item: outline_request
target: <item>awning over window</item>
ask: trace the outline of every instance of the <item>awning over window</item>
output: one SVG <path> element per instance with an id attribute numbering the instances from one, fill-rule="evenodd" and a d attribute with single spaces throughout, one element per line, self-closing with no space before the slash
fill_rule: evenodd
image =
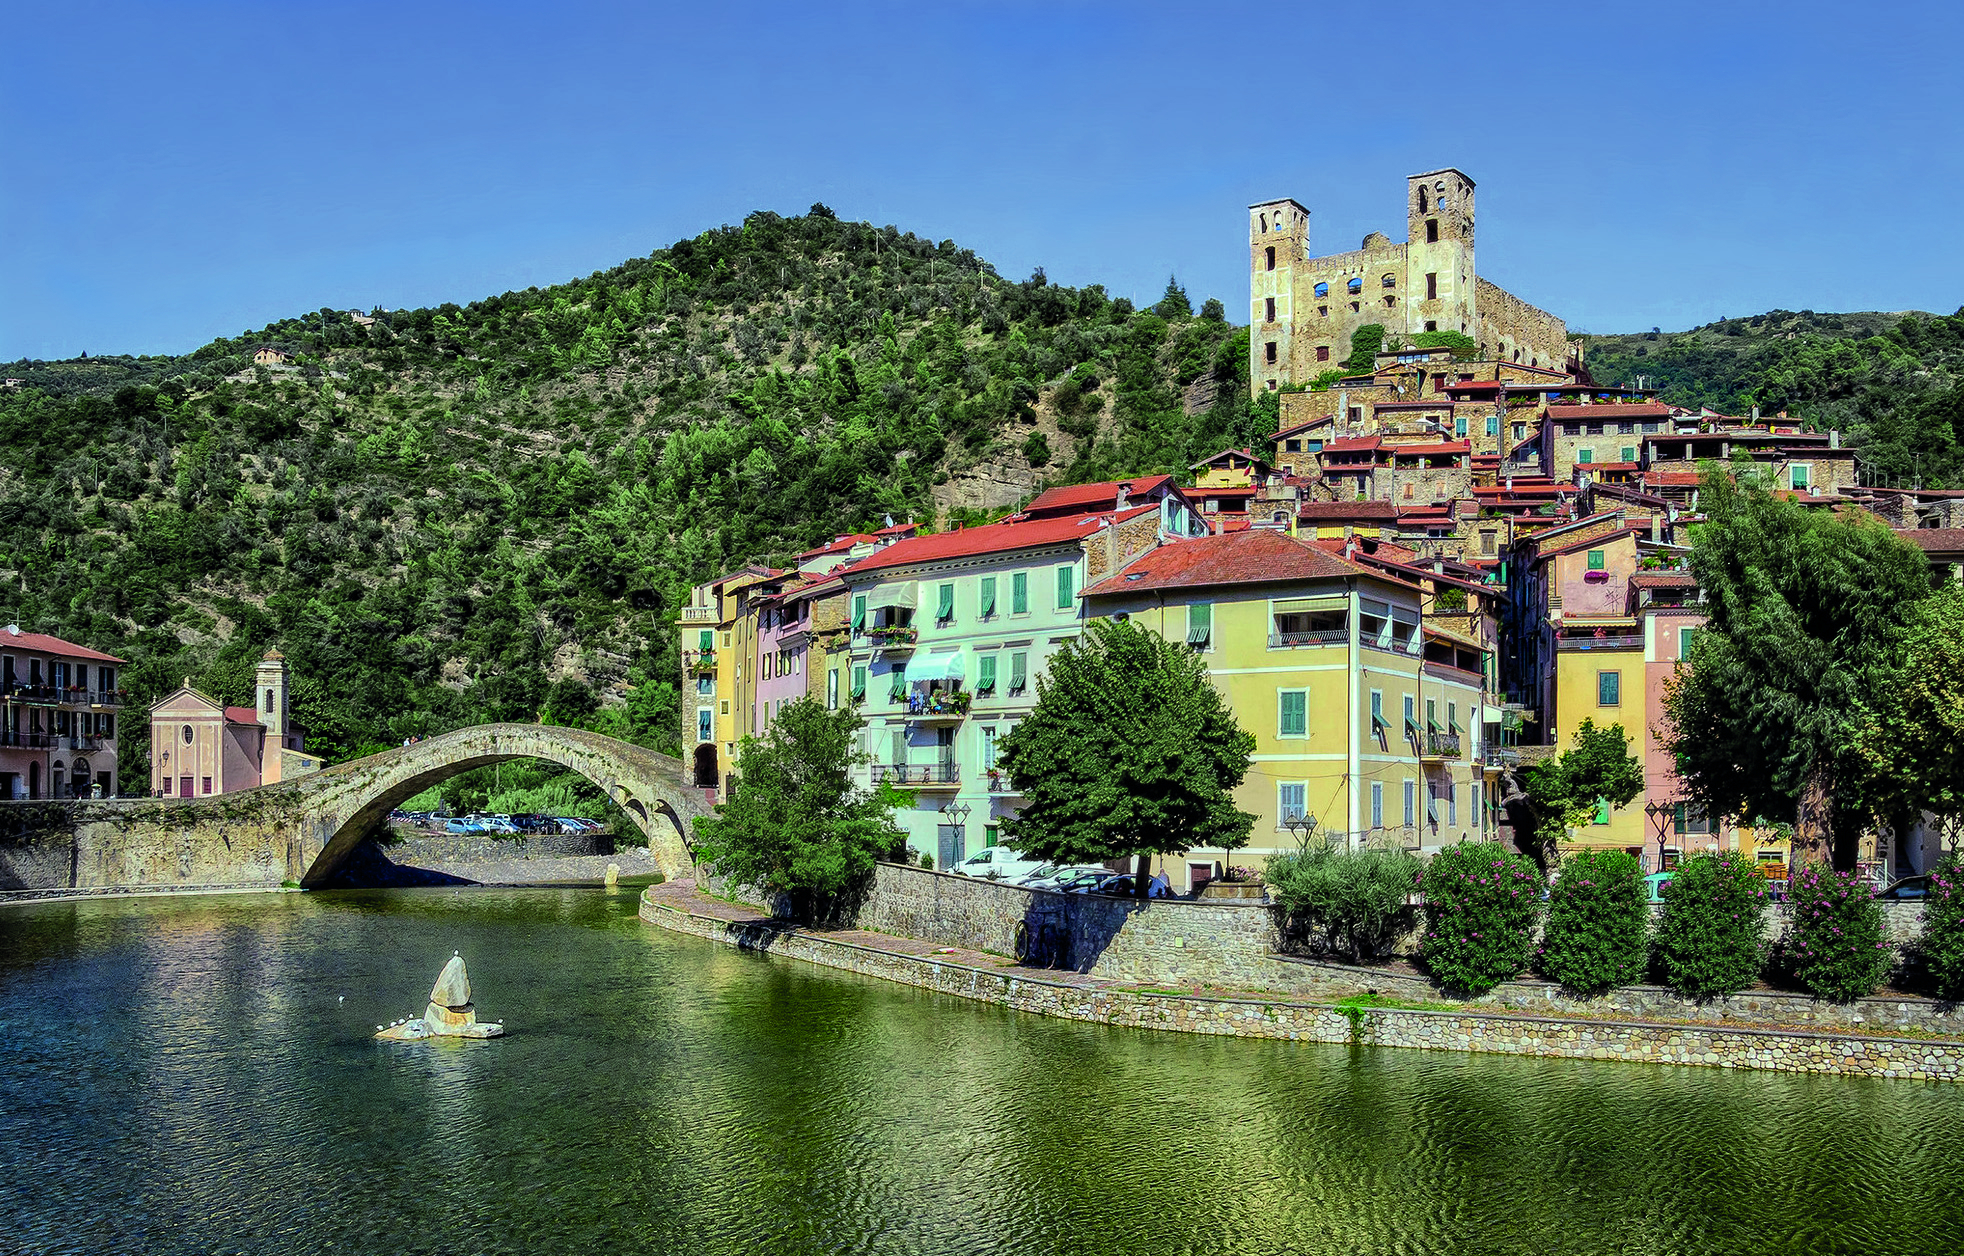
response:
<path id="1" fill-rule="evenodd" d="M 1283 600 L 1274 603 L 1272 609 L 1274 614 L 1298 614 L 1345 610 L 1349 606 L 1348 597 L 1341 595 Z"/>
<path id="2" fill-rule="evenodd" d="M 909 682 L 922 683 L 938 680 L 950 681 L 960 684 L 964 677 L 963 655 L 955 651 L 928 653 L 911 661 L 905 669 Z"/>
<path id="3" fill-rule="evenodd" d="M 896 581 L 875 586 L 868 592 L 868 607 L 872 609 L 891 607 L 913 609 L 917 606 L 917 584 L 913 581 Z"/>

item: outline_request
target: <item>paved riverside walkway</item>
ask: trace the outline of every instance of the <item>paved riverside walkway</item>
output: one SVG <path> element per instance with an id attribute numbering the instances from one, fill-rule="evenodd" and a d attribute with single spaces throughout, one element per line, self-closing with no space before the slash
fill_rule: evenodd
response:
<path id="1" fill-rule="evenodd" d="M 690 914 L 742 925 L 752 924 L 814 935 L 826 940 L 893 955 L 934 961 L 1089 990 L 1111 988 L 1121 983 L 1064 969 L 1050 969 L 1018 964 L 1013 958 L 981 951 L 942 946 L 926 941 L 858 929 L 828 929 L 775 919 L 759 908 L 705 894 L 691 879 L 678 879 L 649 887 L 643 896 L 651 903 Z"/>

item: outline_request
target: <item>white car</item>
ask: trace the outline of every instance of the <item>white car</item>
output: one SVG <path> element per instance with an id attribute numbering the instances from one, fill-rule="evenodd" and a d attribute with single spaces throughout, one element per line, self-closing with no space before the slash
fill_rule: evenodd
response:
<path id="1" fill-rule="evenodd" d="M 991 846 L 948 869 L 951 873 L 992 880 L 1015 880 L 1026 876 L 1043 866 L 1043 861 L 1027 857 L 1005 846 Z"/>

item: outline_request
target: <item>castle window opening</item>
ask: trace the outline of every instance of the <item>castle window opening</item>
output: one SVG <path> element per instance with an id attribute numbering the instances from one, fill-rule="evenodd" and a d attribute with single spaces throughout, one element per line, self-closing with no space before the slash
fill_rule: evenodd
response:
<path id="1" fill-rule="evenodd" d="M 1326 304 L 1325 306 L 1319 306 L 1318 309 L 1319 315 L 1327 318 L 1329 313 L 1329 308 Z"/>
<path id="2" fill-rule="evenodd" d="M 1439 231 L 1437 219 L 1428 219 L 1426 223 L 1426 238 L 1428 243 L 1434 243 L 1439 241 Z"/>
<path id="3" fill-rule="evenodd" d="M 1265 214 L 1259 216 L 1260 232 L 1267 233 L 1269 229 L 1268 225 L 1268 221 Z"/>
<path id="4" fill-rule="evenodd" d="M 1389 295 L 1384 297 L 1384 301 L 1386 308 L 1391 308 L 1395 307 L 1396 301 L 1395 295 Z"/>
<path id="5" fill-rule="evenodd" d="M 1277 381 L 1270 379 L 1267 382 L 1267 386 L 1270 391 L 1274 391 L 1277 386 Z"/>
<path id="6" fill-rule="evenodd" d="M 1276 363 L 1278 359 L 1277 352 L 1277 344 L 1273 340 L 1265 343 L 1265 359 L 1268 364 L 1272 365 Z"/>
<path id="7" fill-rule="evenodd" d="M 1359 311 L 1360 307 L 1360 303 L 1356 301 L 1349 302 L 1349 310 L 1354 313 Z"/>
<path id="8" fill-rule="evenodd" d="M 1437 273 L 1427 273 L 1426 280 L 1427 300 L 1436 300 L 1438 295 Z"/>
<path id="9" fill-rule="evenodd" d="M 1418 190 L 1418 209 L 1421 214 L 1428 212 L 1429 208 L 1429 198 L 1427 190 L 1422 186 Z"/>
<path id="10" fill-rule="evenodd" d="M 1390 289 L 1396 286 L 1395 276 L 1392 274 L 1384 274 L 1381 279 L 1381 288 Z"/>
<path id="11" fill-rule="evenodd" d="M 1328 361 L 1330 356 L 1330 347 L 1327 345 L 1319 345 L 1316 349 L 1316 360 L 1320 362 Z"/>
<path id="12" fill-rule="evenodd" d="M 1327 297 L 1329 290 L 1329 284 L 1326 282 L 1319 282 L 1314 285 L 1313 292 L 1318 299 Z"/>
<path id="13" fill-rule="evenodd" d="M 1352 277 L 1347 284 L 1347 290 L 1352 294 L 1361 293 L 1362 287 L 1362 279 L 1359 277 Z"/>
<path id="14" fill-rule="evenodd" d="M 1361 421 L 1362 415 L 1362 406 L 1353 406 L 1349 408 L 1348 417 L 1350 421 L 1354 422 Z"/>
<path id="15" fill-rule="evenodd" d="M 1266 265 L 1266 270 L 1273 271 L 1276 267 L 1276 251 L 1273 246 L 1269 246 L 1265 249 Z"/>
<path id="16" fill-rule="evenodd" d="M 1425 331 L 1429 333 L 1437 331 L 1437 325 L 1436 320 L 1426 320 L 1425 325 Z"/>
<path id="17" fill-rule="evenodd" d="M 1265 299 L 1265 321 L 1271 323 L 1276 322 L 1276 302 L 1274 298 L 1270 297 Z"/>

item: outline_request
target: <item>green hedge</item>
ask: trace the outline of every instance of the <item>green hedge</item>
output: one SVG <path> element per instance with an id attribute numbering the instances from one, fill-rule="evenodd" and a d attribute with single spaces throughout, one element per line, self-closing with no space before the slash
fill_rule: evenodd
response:
<path id="1" fill-rule="evenodd" d="M 1429 972 L 1446 990 L 1478 996 L 1520 973 L 1527 965 L 1540 912 L 1541 877 L 1532 861 L 1495 843 L 1464 843 L 1438 851 L 1425 869 L 1420 882 L 1426 899 L 1426 927 L 1419 952 Z"/>
<path id="2" fill-rule="evenodd" d="M 1687 997 L 1701 1000 L 1742 990 L 1758 979 L 1765 956 L 1763 938 L 1766 885 L 1754 862 L 1735 853 L 1695 855 L 1681 862 L 1663 889 L 1664 908 L 1657 932 L 1657 954 L 1667 983 Z"/>
<path id="3" fill-rule="evenodd" d="M 1784 950 L 1795 977 L 1817 997 L 1847 1003 L 1875 992 L 1887 975 L 1892 961 L 1883 913 L 1867 880 L 1852 873 L 1841 873 L 1810 866 L 1798 869 L 1788 882 L 1791 917 Z"/>
<path id="4" fill-rule="evenodd" d="M 1550 891 L 1547 920 L 1536 967 L 1576 994 L 1592 996 L 1641 980 L 1647 965 L 1649 914 L 1641 863 L 1622 850 L 1584 850 L 1567 857 Z"/>
<path id="5" fill-rule="evenodd" d="M 1308 932 L 1312 939 L 1353 960 L 1365 960 L 1389 950 L 1410 923 L 1409 895 L 1416 888 L 1423 865 L 1404 850 L 1336 850 L 1314 848 L 1270 859 L 1263 871 L 1263 880 L 1283 914 L 1286 933 Z"/>
<path id="6" fill-rule="evenodd" d="M 1936 998 L 1954 1002 L 1964 1002 L 1964 867 L 1953 864 L 1931 873 L 1930 893 L 1925 901 L 1920 949 Z"/>

